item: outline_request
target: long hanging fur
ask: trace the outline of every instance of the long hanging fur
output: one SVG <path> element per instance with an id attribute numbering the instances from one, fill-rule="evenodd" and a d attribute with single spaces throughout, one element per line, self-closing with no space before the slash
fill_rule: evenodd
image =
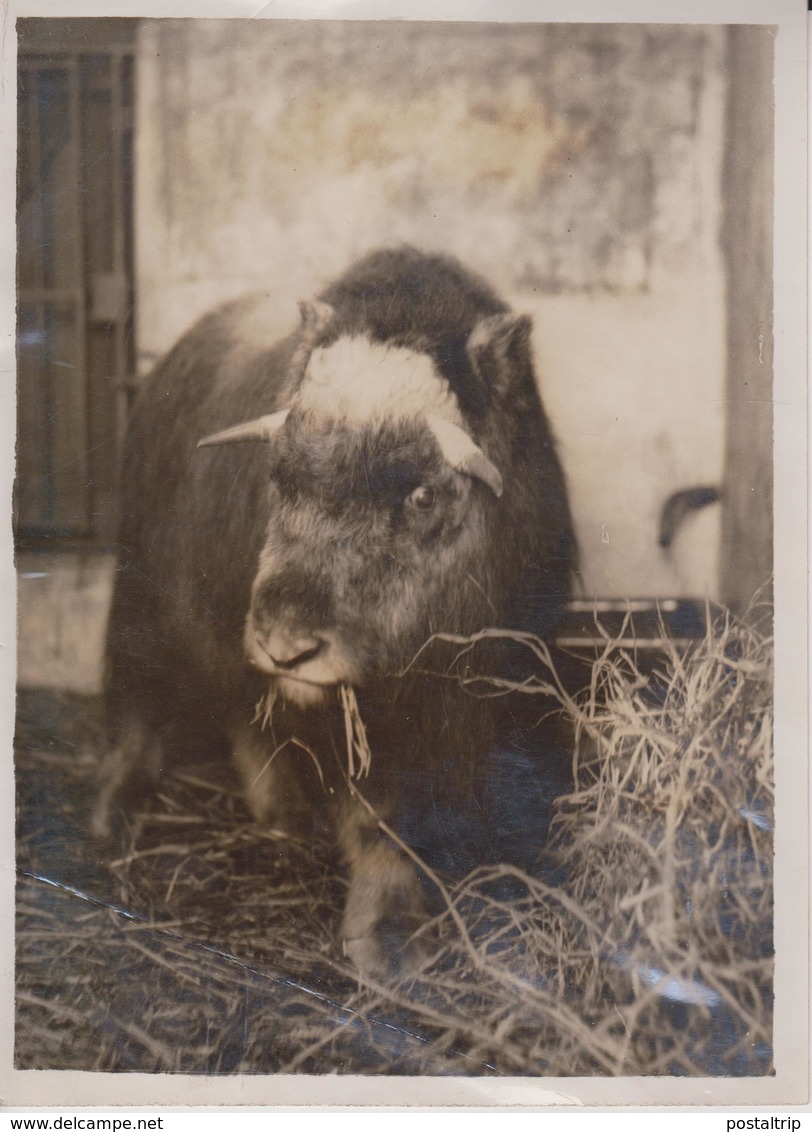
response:
<path id="1" fill-rule="evenodd" d="M 269 676 L 246 661 L 246 635 L 273 631 L 274 620 L 328 621 L 342 637 L 374 760 L 365 792 L 395 823 L 404 781 L 432 779 L 462 796 L 499 730 L 499 705 L 470 697 L 457 683 L 403 670 L 431 632 L 472 633 L 488 625 L 552 636 L 576 566 L 576 549 L 564 478 L 537 388 L 530 350 L 530 321 L 513 316 L 487 285 L 453 260 L 404 248 L 367 255 L 304 310 L 301 329 L 278 344 L 263 339 L 263 296 L 234 302 L 201 319 L 146 380 L 133 415 L 125 453 L 119 563 L 108 632 L 106 690 L 112 749 L 106 768 L 95 826 L 103 833 L 133 791 L 182 753 L 195 757 L 212 745 L 233 749 L 247 783 L 277 745 L 291 737 L 324 755 L 328 778 L 342 788 L 341 747 L 344 725 L 334 690 L 307 701 L 281 695 L 263 732 L 255 707 L 269 696 Z M 398 364 L 439 384 L 430 407 L 467 433 L 473 449 L 499 473 L 490 486 L 447 467 L 418 404 L 385 421 L 368 408 L 364 420 L 322 418 L 304 393 L 328 364 L 363 365 L 363 343 L 387 380 L 398 381 Z M 387 966 L 380 950 L 399 901 L 407 906 L 400 944 L 420 904 L 400 857 L 355 808 L 342 806 L 338 832 L 352 876 L 343 934 L 358 965 L 376 973 Z M 288 750 L 249 798 L 257 817 L 297 827 L 323 795 L 322 783 Z M 276 443 L 237 443 L 197 450 L 199 440 L 293 406 Z M 405 510 L 415 469 L 446 493 L 443 525 Z M 388 861 L 379 889 L 364 903 L 360 879 L 381 855 Z"/>

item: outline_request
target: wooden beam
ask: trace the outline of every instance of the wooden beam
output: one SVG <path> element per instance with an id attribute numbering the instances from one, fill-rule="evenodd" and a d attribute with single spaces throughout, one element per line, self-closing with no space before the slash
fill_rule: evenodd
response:
<path id="1" fill-rule="evenodd" d="M 727 399 L 721 581 L 721 596 L 730 607 L 744 613 L 758 592 L 768 601 L 772 598 L 773 542 L 773 213 L 774 98 L 773 85 L 774 28 L 763 26 L 734 26 L 729 29 L 729 85 L 727 119 L 727 143 L 723 176 L 724 216 L 722 239 L 727 265 L 728 348 Z"/>

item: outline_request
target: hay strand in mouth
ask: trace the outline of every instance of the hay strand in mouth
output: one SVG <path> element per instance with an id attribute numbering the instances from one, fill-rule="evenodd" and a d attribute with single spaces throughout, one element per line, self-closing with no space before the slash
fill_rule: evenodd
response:
<path id="1" fill-rule="evenodd" d="M 371 752 L 354 689 L 350 685 L 342 684 L 339 688 L 339 694 L 344 716 L 349 778 L 355 780 L 368 775 L 371 764 Z"/>
<path id="2" fill-rule="evenodd" d="M 252 720 L 252 723 L 260 722 L 261 731 L 271 727 L 273 713 L 277 698 L 277 690 L 275 684 L 271 683 L 267 691 L 257 702 L 255 706 L 255 713 Z"/>

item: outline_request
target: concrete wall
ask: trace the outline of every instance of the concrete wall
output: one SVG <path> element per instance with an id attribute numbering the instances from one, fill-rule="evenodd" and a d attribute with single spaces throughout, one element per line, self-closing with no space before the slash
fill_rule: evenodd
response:
<path id="1" fill-rule="evenodd" d="M 263 289 L 278 300 L 280 334 L 296 324 L 296 305 L 370 247 L 406 241 L 455 254 L 489 278 L 517 308 L 532 312 L 542 392 L 555 425 L 571 487 L 588 592 L 606 595 L 719 595 L 719 507 L 694 516 L 667 552 L 657 546 L 658 512 L 672 491 L 722 480 L 724 447 L 725 281 L 719 242 L 728 38 L 723 28 L 633 26 L 162 20 L 143 23 L 138 48 L 136 215 L 139 352 L 145 368 L 206 308 L 246 290 Z"/>
<path id="2" fill-rule="evenodd" d="M 112 590 L 115 563 L 112 555 L 57 552 L 20 554 L 17 561 L 18 619 L 17 681 L 20 686 L 53 688 L 84 694 L 94 694 L 100 691 L 106 618 Z"/>

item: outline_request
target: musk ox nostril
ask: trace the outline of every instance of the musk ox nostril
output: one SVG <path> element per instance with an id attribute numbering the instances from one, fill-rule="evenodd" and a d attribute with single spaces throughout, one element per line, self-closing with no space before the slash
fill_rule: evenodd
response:
<path id="1" fill-rule="evenodd" d="M 327 642 L 320 638 L 313 636 L 306 636 L 289 638 L 279 634 L 272 634 L 267 640 L 260 642 L 264 650 L 269 656 L 278 669 L 291 670 L 312 659 L 326 648 Z"/>

